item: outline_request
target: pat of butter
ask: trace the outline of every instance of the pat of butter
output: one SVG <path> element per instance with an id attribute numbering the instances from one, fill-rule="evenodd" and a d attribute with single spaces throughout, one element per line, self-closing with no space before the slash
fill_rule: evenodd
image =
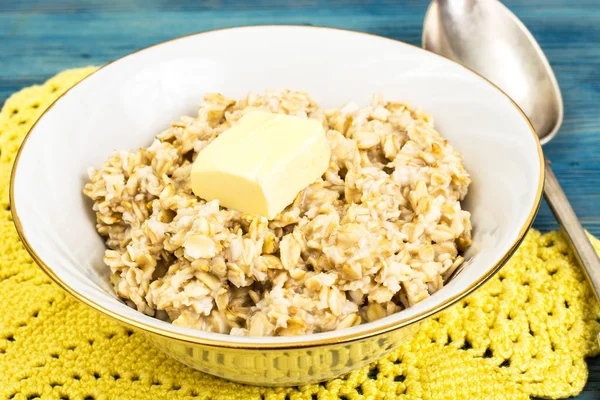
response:
<path id="1" fill-rule="evenodd" d="M 252 111 L 241 118 L 238 124 L 222 133 L 199 153 L 192 167 L 191 176 L 191 183 L 193 191 L 197 196 L 208 201 L 218 199 L 221 206 L 248 213 L 257 214 L 272 219 L 287 206 L 292 203 L 299 192 L 318 179 L 328 168 L 330 157 L 330 150 L 322 125 L 319 121 L 292 116 L 261 111 Z"/>

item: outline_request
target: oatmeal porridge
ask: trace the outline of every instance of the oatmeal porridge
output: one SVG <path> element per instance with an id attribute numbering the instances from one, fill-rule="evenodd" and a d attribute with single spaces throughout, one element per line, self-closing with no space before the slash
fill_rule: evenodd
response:
<path id="1" fill-rule="evenodd" d="M 104 260 L 111 271 L 111 281 L 118 295 L 141 312 L 183 326 L 212 332 L 259 336 L 299 335 L 341 329 L 382 318 L 419 302 L 438 290 L 463 260 L 461 254 L 471 243 L 470 213 L 460 208 L 471 181 L 458 152 L 434 129 L 432 118 L 418 109 L 374 95 L 370 105 L 362 108 L 352 102 L 338 109 L 322 109 L 306 93 L 275 89 L 236 101 L 217 94 L 207 94 L 196 117 L 183 117 L 157 136 L 148 148 L 114 153 L 99 169 L 89 168 L 90 182 L 85 185 L 84 194 L 93 200 L 98 232 L 105 238 L 107 247 Z M 219 135 L 237 123 L 242 116 L 257 109 L 321 121 L 331 153 L 328 169 L 322 177 L 301 191 L 292 204 L 272 219 L 220 207 L 218 200 L 207 202 L 193 194 L 190 184 L 190 171 L 197 154 Z"/>

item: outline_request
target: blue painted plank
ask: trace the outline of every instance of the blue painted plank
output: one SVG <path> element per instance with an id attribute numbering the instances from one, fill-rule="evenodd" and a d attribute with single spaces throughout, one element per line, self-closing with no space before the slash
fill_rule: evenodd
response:
<path id="1" fill-rule="evenodd" d="M 261 24 L 312 24 L 358 30 L 390 37 L 419 45 L 421 26 L 427 3 L 422 0 L 370 0 L 302 0 L 294 1 L 264 0 L 210 0 L 206 1 L 130 0 L 89 0 L 84 2 L 79 0 L 0 0 L 0 106 L 12 92 L 24 87 L 42 82 L 60 70 L 89 65 L 100 65 L 144 46 L 185 34 L 230 26 Z M 583 224 L 594 234 L 600 235 L 600 0 L 506 0 L 506 4 L 522 19 L 539 41 L 554 68 L 563 92 L 565 103 L 565 120 L 559 136 L 545 148 L 545 153 L 553 162 L 553 167 Z M 585 391 L 577 398 L 583 400 L 600 399 L 600 359 L 590 361 L 590 378 Z M 535 222 L 535 227 L 544 230 L 556 229 L 556 222 L 544 203 Z"/>

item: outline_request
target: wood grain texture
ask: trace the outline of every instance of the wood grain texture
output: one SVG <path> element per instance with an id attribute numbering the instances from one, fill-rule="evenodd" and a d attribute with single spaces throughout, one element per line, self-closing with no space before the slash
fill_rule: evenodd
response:
<path id="1" fill-rule="evenodd" d="M 0 0 L 0 106 L 13 91 L 41 82 L 64 69 L 89 65 L 100 65 L 140 48 L 181 35 L 223 27 L 260 24 L 300 24 L 330 26 L 374 33 L 419 45 L 423 18 L 427 5 L 426 0 L 382 0 L 378 1 L 346 0 L 321 1 L 317 0 L 280 1 L 270 0 L 224 0 L 190 1 L 144 0 L 106 1 L 54 0 L 42 1 Z M 565 105 L 565 120 L 559 135 L 544 150 L 553 163 L 553 168 L 582 223 L 592 233 L 600 237 L 600 0 L 506 0 L 505 4 L 523 20 L 541 44 L 554 68 L 563 93 Z M 578 400 L 600 399 L 600 360 L 591 360 L 589 384 Z M 547 206 L 543 204 L 534 226 L 542 230 L 556 229 L 557 225 Z"/>

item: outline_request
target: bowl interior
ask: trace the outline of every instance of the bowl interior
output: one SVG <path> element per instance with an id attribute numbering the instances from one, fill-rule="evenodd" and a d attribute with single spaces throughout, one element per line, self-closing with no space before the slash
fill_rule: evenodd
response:
<path id="1" fill-rule="evenodd" d="M 76 86 L 54 104 L 35 125 L 22 148 L 13 176 L 12 205 L 16 222 L 29 248 L 55 279 L 79 298 L 136 326 L 153 331 L 170 332 L 200 341 L 225 339 L 230 343 L 288 344 L 363 333 L 367 331 L 415 319 L 460 296 L 490 275 L 519 241 L 532 220 L 540 200 L 542 172 L 539 145 L 525 117 L 506 96 L 479 76 L 452 62 L 410 45 L 365 34 L 322 28 L 283 26 L 267 26 L 230 29 L 188 36 L 145 49 L 110 64 Z M 467 255 L 473 262 L 442 290 L 413 307 L 379 321 L 342 331 L 294 338 L 240 338 L 202 332 L 175 326 L 146 316 L 128 307 L 115 296 L 108 280 L 109 271 L 102 261 L 104 243 L 96 232 L 91 204 L 82 194 L 88 166 L 99 166 L 113 151 L 148 146 L 153 137 L 181 115 L 194 115 L 205 92 L 217 91 L 234 98 L 241 98 L 251 91 L 259 92 L 269 88 L 286 88 L 306 91 L 324 107 L 336 107 L 350 101 L 365 105 L 376 91 L 389 99 L 403 100 L 422 108 L 433 116 L 438 129 L 463 155 L 466 167 L 474 179 L 465 205 L 472 213 L 475 243 Z"/>

